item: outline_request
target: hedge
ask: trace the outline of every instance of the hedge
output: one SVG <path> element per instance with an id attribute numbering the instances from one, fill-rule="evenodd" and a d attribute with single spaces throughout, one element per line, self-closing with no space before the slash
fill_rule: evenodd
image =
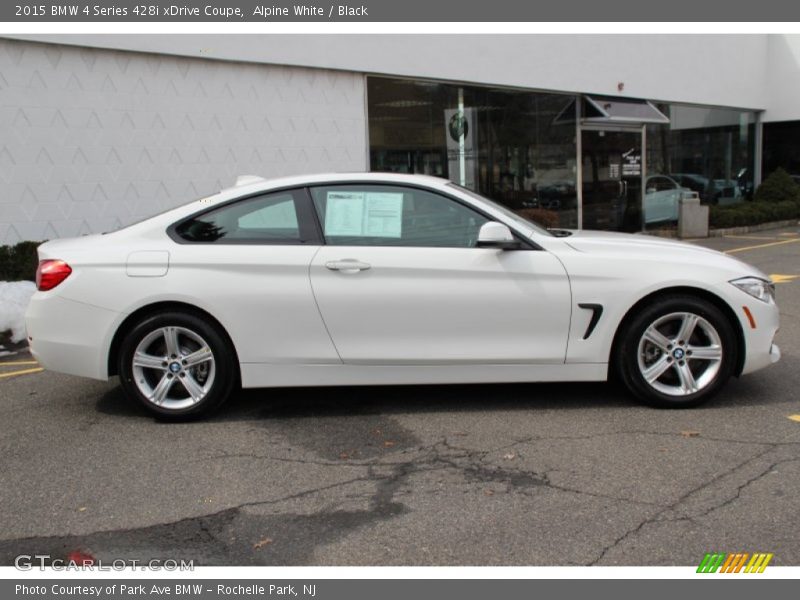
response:
<path id="1" fill-rule="evenodd" d="M 709 226 L 713 228 L 725 228 L 755 225 L 768 222 L 800 218 L 800 204 L 793 201 L 784 200 L 779 202 L 763 202 L 752 201 L 728 206 L 712 206 L 710 209 Z"/>
<path id="2" fill-rule="evenodd" d="M 761 202 L 778 203 L 786 201 L 791 201 L 796 203 L 800 203 L 800 186 L 797 185 L 787 171 L 779 167 L 767 177 L 757 189 L 753 197 L 754 202 Z"/>
<path id="3" fill-rule="evenodd" d="M 17 281 L 22 280 L 35 281 L 35 276 L 38 264 L 38 257 L 36 249 L 43 242 L 28 241 L 24 241 L 13 245 L 6 245 L 0 246 L 0 281 Z"/>
<path id="4" fill-rule="evenodd" d="M 770 222 L 800 218 L 800 187 L 793 180 L 785 170 L 779 168 L 768 176 L 758 188 L 755 193 L 752 201 L 745 201 L 734 205 L 710 207 L 709 226 L 713 228 L 725 228 L 747 226 Z"/>

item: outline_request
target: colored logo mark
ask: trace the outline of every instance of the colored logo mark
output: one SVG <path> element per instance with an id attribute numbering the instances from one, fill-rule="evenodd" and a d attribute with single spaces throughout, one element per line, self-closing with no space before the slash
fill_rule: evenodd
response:
<path id="1" fill-rule="evenodd" d="M 741 572 L 746 573 L 763 573 L 773 557 L 774 553 L 753 553 L 752 555 L 747 553 L 706 553 L 703 559 L 697 569 L 696 573 L 737 573 Z"/>

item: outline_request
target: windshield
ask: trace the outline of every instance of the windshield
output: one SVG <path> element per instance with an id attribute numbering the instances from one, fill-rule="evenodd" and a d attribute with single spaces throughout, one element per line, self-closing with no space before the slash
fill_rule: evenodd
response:
<path id="1" fill-rule="evenodd" d="M 545 235 L 553 237 L 552 233 L 537 223 L 526 218 L 516 213 L 504 206 L 494 201 L 471 190 L 455 183 L 449 181 L 448 185 L 453 187 L 462 192 L 484 203 L 489 205 L 518 224 L 525 227 L 531 228 L 536 232 Z"/>

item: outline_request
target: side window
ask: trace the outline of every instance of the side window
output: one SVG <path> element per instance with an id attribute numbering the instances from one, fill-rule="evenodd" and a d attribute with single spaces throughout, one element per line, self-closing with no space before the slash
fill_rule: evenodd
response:
<path id="1" fill-rule="evenodd" d="M 291 195 L 284 198 L 279 197 L 276 201 L 265 205 L 243 215 L 238 218 L 238 229 L 243 230 L 256 230 L 275 229 L 294 233 L 299 233 L 296 210 Z"/>
<path id="2" fill-rule="evenodd" d="M 252 197 L 205 212 L 179 224 L 174 230 L 176 235 L 186 241 L 197 242 L 288 244 L 302 242 L 301 225 L 298 216 L 300 209 L 299 203 L 303 198 L 303 191 L 285 191 Z"/>
<path id="3" fill-rule="evenodd" d="M 654 190 L 658 192 L 665 191 L 675 191 L 677 187 L 676 183 L 669 179 L 661 177 L 655 177 L 651 179 L 648 185 L 648 188 L 654 188 Z"/>
<path id="4" fill-rule="evenodd" d="M 311 188 L 312 195 L 326 241 L 330 245 L 410 246 L 421 247 L 444 247 L 471 248 L 476 246 L 479 228 L 489 220 L 461 203 L 441 195 L 423 190 L 398 186 L 380 185 L 337 185 Z"/>

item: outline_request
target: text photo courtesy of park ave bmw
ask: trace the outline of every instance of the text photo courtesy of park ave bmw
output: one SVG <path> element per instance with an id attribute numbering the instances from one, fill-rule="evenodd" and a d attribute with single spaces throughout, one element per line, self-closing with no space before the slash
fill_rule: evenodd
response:
<path id="1" fill-rule="evenodd" d="M 0 588 L 17 597 L 324 597 L 493 594 L 490 577 L 504 577 L 505 593 L 530 594 L 538 576 L 585 594 L 586 577 L 666 578 L 664 593 L 699 580 L 745 591 L 798 576 L 800 541 L 800 32 L 639 31 L 504 32 L 502 24 L 464 20 L 464 31 L 415 32 L 413 11 L 401 32 L 392 31 L 384 3 L 364 4 L 364 15 L 335 15 L 337 4 L 256 6 L 246 1 L 143 6 L 125 2 L 20 4 L 0 34 Z"/>

